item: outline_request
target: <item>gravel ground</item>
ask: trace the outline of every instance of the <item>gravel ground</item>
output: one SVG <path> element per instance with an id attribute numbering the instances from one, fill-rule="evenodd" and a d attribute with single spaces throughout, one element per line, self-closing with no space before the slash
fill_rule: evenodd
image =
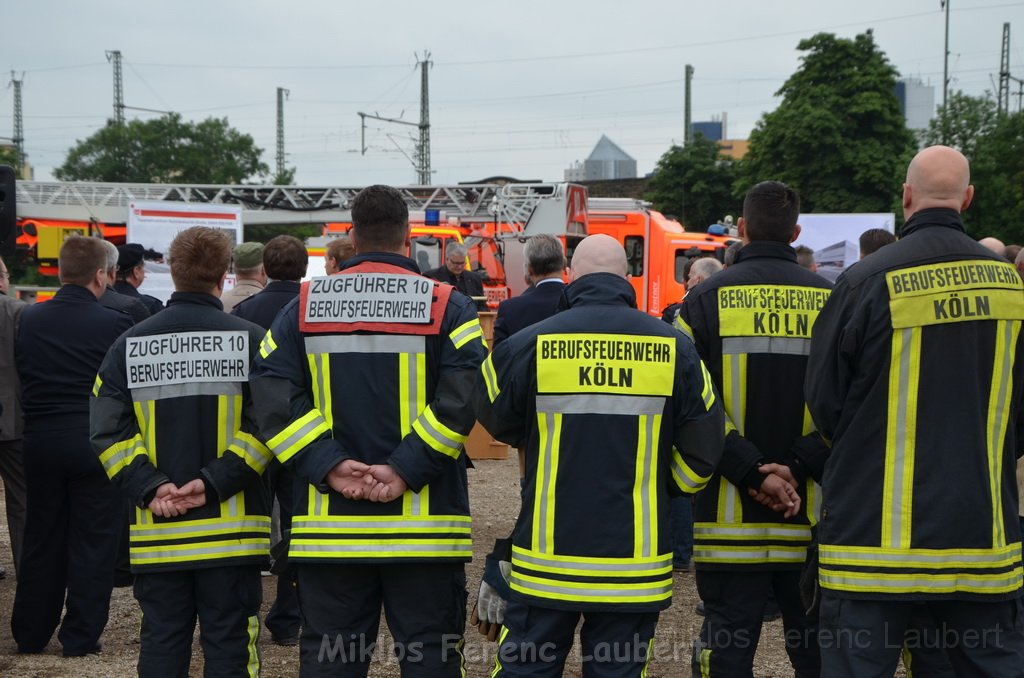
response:
<path id="1" fill-rule="evenodd" d="M 8 678 L 105 677 L 116 678 L 134 676 L 138 647 L 138 632 L 141 615 L 130 589 L 116 589 L 113 596 L 109 623 L 102 638 L 103 650 L 101 654 L 84 658 L 66 659 L 61 657 L 59 643 L 54 639 L 42 655 L 18 655 L 7 622 L 0 624 L 0 675 Z M 471 498 L 474 514 L 474 550 L 476 558 L 467 568 L 471 604 L 475 601 L 483 559 L 497 537 L 506 536 L 510 532 L 518 505 L 518 468 L 514 455 L 503 461 L 477 461 L 475 470 L 469 472 Z M 655 645 L 656 656 L 647 674 L 652 678 L 688 675 L 691 641 L 699 631 L 701 618 L 693 612 L 697 600 L 693 573 L 676 572 L 673 607 L 661 614 Z M 781 621 L 765 624 L 755 663 L 755 674 L 758 678 L 792 675 L 783 646 Z M 262 676 L 269 678 L 297 676 L 298 672 L 298 649 L 275 646 L 264 629 L 260 642 L 263 660 Z M 496 644 L 486 642 L 473 627 L 466 634 L 467 675 L 472 678 L 484 678 L 490 675 Z M 0 562 L 10 574 L 0 582 L 0 607 L 6 621 L 12 605 L 15 586 L 5 523 L 0 523 Z M 375 677 L 399 676 L 398 666 L 389 657 L 381 657 L 369 674 Z M 202 659 L 196 634 L 191 675 L 202 675 Z M 264 613 L 268 610 L 275 583 L 273 577 L 264 577 Z M 564 675 L 580 677 L 578 660 L 571 655 Z M 378 644 L 388 648 L 390 643 L 385 631 Z"/>

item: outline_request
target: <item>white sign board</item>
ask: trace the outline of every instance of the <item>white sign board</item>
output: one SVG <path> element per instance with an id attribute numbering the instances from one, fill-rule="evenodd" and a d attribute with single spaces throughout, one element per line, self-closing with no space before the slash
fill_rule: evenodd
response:
<path id="1" fill-rule="evenodd" d="M 248 333 L 239 331 L 208 331 L 132 337 L 126 339 L 126 366 L 129 389 L 189 383 L 209 382 L 214 383 L 248 381 L 249 356 Z"/>
<path id="2" fill-rule="evenodd" d="M 895 234 L 895 215 L 891 213 L 863 213 L 859 214 L 801 214 L 798 221 L 801 227 L 800 237 L 792 244 L 794 248 L 801 245 L 814 249 L 819 274 L 833 281 L 847 267 L 859 260 L 859 238 L 862 233 L 871 229 L 880 228 Z"/>
<path id="3" fill-rule="evenodd" d="M 427 324 L 431 322 L 430 314 L 434 283 L 429 279 L 399 274 L 379 273 L 340 275 L 314 278 L 310 281 L 303 311 L 303 318 L 306 323 L 358 323 L 362 322 L 383 323 L 414 323 Z"/>
<path id="4" fill-rule="evenodd" d="M 225 205 L 200 205 L 172 202 L 131 202 L 129 206 L 126 242 L 139 244 L 165 254 L 172 240 L 181 231 L 194 226 L 204 226 L 223 230 L 230 236 L 233 245 L 242 242 L 241 206 Z M 146 262 L 146 277 L 139 291 L 166 301 L 174 290 L 167 263 Z"/>

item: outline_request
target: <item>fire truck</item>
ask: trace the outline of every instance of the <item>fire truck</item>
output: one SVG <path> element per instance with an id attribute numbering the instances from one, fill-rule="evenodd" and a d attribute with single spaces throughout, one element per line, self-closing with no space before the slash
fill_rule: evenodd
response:
<path id="1" fill-rule="evenodd" d="M 126 241 L 129 204 L 136 202 L 169 202 L 196 205 L 240 205 L 243 224 L 279 225 L 322 224 L 324 239 L 310 243 L 310 255 L 322 259 L 326 239 L 351 227 L 350 202 L 362 187 L 236 186 L 17 181 L 15 187 L 19 249 L 35 259 L 43 275 L 57 275 L 57 254 L 62 243 L 71 234 L 98 236 L 120 245 Z M 463 184 L 448 186 L 415 186 L 398 188 L 409 208 L 413 239 L 410 255 L 423 269 L 440 266 L 448 243 L 460 241 L 469 247 L 472 267 L 485 274 L 487 299 L 494 306 L 510 294 L 519 294 L 527 287 L 522 275 L 523 247 L 529 237 L 542 232 L 562 238 L 568 249 L 587 234 L 587 192 L 583 186 L 565 183 L 535 183 L 527 184 Z M 505 270 L 517 272 L 507 277 Z"/>

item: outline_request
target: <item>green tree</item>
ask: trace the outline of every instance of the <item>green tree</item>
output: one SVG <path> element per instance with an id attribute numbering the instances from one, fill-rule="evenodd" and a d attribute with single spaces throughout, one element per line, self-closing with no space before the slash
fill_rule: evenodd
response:
<path id="1" fill-rule="evenodd" d="M 825 32 L 799 42 L 797 49 L 803 53 L 801 65 L 776 94 L 783 98 L 777 109 L 764 115 L 752 133 L 739 188 L 743 190 L 762 180 L 780 180 L 800 191 L 803 212 L 867 212 L 892 210 L 907 163 L 915 150 L 913 135 L 908 131 L 895 94 L 897 72 L 876 45 L 871 30 L 848 40 Z"/>
<path id="2" fill-rule="evenodd" d="M 15 169 L 16 173 L 18 171 L 17 152 L 13 146 L 0 146 L 0 165 L 7 165 Z"/>
<path id="3" fill-rule="evenodd" d="M 976 238 L 988 236 L 998 237 L 1008 243 L 1024 244 L 1024 113 L 1020 112 L 1014 114 L 997 116 L 994 124 L 987 134 L 978 138 L 972 169 L 972 183 L 975 187 L 974 203 L 964 214 L 969 233 Z"/>
<path id="4" fill-rule="evenodd" d="M 658 211 L 679 217 L 689 230 L 702 231 L 728 213 L 736 213 L 741 205 L 733 193 L 733 185 L 737 177 L 735 164 L 732 159 L 721 155 L 717 143 L 698 133 L 686 146 L 673 145 L 660 159 L 649 184 L 650 190 L 646 196 Z"/>
<path id="5" fill-rule="evenodd" d="M 118 182 L 203 184 L 241 184 L 258 178 L 264 180 L 270 171 L 261 158 L 263 150 L 255 145 L 253 138 L 230 127 L 226 118 L 210 118 L 197 123 L 183 121 L 179 114 L 171 113 L 153 120 L 131 120 L 122 127 L 112 122 L 85 140 L 78 142 L 69 152 L 65 162 L 53 172 L 59 180 Z"/>
<path id="6" fill-rule="evenodd" d="M 940 106 L 936 115 L 930 122 L 928 129 L 924 131 L 923 140 L 925 146 L 941 144 L 957 148 L 973 163 L 978 157 L 978 146 L 982 139 L 991 134 L 997 123 L 998 112 L 996 103 L 989 95 L 976 97 L 958 91 L 951 94 L 945 107 Z"/>

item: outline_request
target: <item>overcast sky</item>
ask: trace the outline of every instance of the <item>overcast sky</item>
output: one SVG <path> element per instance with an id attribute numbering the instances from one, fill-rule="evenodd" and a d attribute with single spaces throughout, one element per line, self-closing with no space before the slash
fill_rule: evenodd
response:
<path id="1" fill-rule="evenodd" d="M 683 135 L 684 66 L 694 65 L 692 104 L 695 122 L 726 114 L 730 138 L 746 138 L 762 114 L 778 105 L 774 93 L 798 66 L 798 40 L 826 30 L 848 38 L 873 27 L 877 43 L 900 73 L 933 84 L 940 103 L 943 66 L 944 13 L 938 0 L 825 0 L 609 1 L 419 2 L 297 0 L 283 1 L 180 0 L 170 3 L 118 0 L 4 0 L 0 64 L 23 75 L 25 146 L 38 180 L 49 180 L 71 146 L 103 126 L 112 113 L 112 71 L 104 51 L 121 50 L 126 105 L 179 112 L 191 121 L 217 115 L 255 138 L 272 170 L 276 159 L 276 87 L 291 90 L 285 109 L 287 164 L 297 168 L 297 183 L 307 185 L 414 184 L 412 127 L 368 121 L 365 156 L 360 154 L 360 110 L 418 123 L 420 84 L 417 58 L 430 51 L 430 113 L 434 183 L 453 183 L 506 174 L 524 179 L 561 180 L 564 168 L 587 156 L 603 132 L 637 160 L 640 174 L 651 172 L 661 154 Z M 950 19 L 950 86 L 975 95 L 997 87 L 1003 23 L 1011 22 L 1011 74 L 1024 78 L 1024 1 L 952 0 Z M 13 90 L 0 90 L 0 137 L 13 132 Z M 128 111 L 128 117 L 149 118 L 156 114 Z"/>

